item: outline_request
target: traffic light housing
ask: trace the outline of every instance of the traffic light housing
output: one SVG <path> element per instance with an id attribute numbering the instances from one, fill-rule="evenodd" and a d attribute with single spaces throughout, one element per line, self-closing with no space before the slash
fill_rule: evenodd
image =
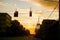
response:
<path id="1" fill-rule="evenodd" d="M 31 10 L 29 16 L 32 17 L 32 12 Z"/>
<path id="2" fill-rule="evenodd" d="M 14 17 L 18 17 L 18 11 L 15 11 L 14 13 Z"/>

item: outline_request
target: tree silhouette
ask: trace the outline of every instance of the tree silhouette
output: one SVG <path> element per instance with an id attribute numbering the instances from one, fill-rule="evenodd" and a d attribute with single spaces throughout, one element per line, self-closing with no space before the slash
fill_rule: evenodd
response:
<path id="1" fill-rule="evenodd" d="M 29 30 L 25 30 L 27 31 L 25 32 L 28 37 L 30 35 L 30 31 Z"/>
<path id="2" fill-rule="evenodd" d="M 27 35 L 30 34 L 28 30 L 24 30 L 26 29 L 22 26 L 24 25 L 22 25 L 16 20 L 14 20 L 10 23 L 12 24 L 10 30 L 11 28 L 11 31 L 12 35 L 21 36 Z"/>
<path id="3" fill-rule="evenodd" d="M 11 23 L 11 27 L 6 27 L 5 30 L 6 28 L 6 32 L 0 32 L 0 35 L 1 37 L 6 36 L 4 37 L 10 36 L 8 37 L 13 36 L 11 37 L 16 36 L 26 36 L 30 35 L 30 34 L 29 30 L 27 30 L 22 26 L 24 25 L 20 24 L 21 23 L 16 20 L 12 20 Z"/>
<path id="4" fill-rule="evenodd" d="M 22 32 L 26 30 L 22 30 L 25 28 L 22 27 L 24 26 L 20 24 L 17 20 L 14 20 L 10 23 L 13 24 L 11 26 L 11 30 L 12 34 L 18 35 L 22 35 L 24 33 Z"/>

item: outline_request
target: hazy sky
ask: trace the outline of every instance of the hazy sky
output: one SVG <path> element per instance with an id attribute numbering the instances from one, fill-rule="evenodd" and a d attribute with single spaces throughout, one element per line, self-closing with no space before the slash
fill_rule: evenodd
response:
<path id="1" fill-rule="evenodd" d="M 47 19 L 47 18 L 50 19 L 56 19 L 56 21 L 59 17 L 58 14 L 59 16 L 58 8 L 59 10 L 59 6 L 58 1 L 60 0 L 0 0 L 0 12 L 5 12 L 9 13 L 10 17 L 11 15 L 13 20 L 16 19 L 22 24 L 24 25 L 24 27 L 28 29 L 29 28 L 35 28 L 35 27 L 37 23 L 38 17 L 40 18 L 40 22 L 41 24 L 43 19 Z M 16 9 L 19 11 L 19 17 L 16 18 L 13 16 Z M 31 6 L 32 10 L 32 14 L 33 13 L 32 17 L 29 17 L 29 12 Z M 49 18 L 48 17 L 53 10 L 56 6 L 57 4 L 57 8 L 56 9 Z M 30 31 L 31 31 L 31 30 L 30 29 Z M 33 33 L 33 32 L 32 31 L 32 33 Z"/>
<path id="2" fill-rule="evenodd" d="M 57 5 L 58 7 L 59 1 L 60 0 L 29 0 L 35 3 L 39 4 L 39 6 L 41 6 L 45 8 L 49 8 L 52 9 Z"/>

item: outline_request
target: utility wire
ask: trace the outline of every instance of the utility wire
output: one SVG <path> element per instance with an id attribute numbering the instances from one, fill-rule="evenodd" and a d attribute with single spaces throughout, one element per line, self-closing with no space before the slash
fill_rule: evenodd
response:
<path id="1" fill-rule="evenodd" d="M 57 7 L 57 4 L 50 14 L 47 19 L 50 17 Z"/>

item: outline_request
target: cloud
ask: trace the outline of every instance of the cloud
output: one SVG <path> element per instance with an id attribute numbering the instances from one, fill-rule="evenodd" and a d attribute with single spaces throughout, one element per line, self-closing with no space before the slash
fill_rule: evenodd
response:
<path id="1" fill-rule="evenodd" d="M 21 1 L 30 1 L 28 0 L 18 0 Z"/>
<path id="2" fill-rule="evenodd" d="M 0 2 L 0 6 L 4 6 L 7 5 L 2 2 Z"/>
<path id="3" fill-rule="evenodd" d="M 29 0 L 32 2 L 38 4 L 38 6 L 41 6 L 42 8 L 46 8 L 49 9 L 47 8 L 52 9 L 57 5 L 57 9 L 59 9 L 59 0 Z"/>
<path id="4" fill-rule="evenodd" d="M 10 4 L 2 2 L 0 2 L 0 6 L 3 6 L 1 7 L 6 6 L 10 5 Z"/>

